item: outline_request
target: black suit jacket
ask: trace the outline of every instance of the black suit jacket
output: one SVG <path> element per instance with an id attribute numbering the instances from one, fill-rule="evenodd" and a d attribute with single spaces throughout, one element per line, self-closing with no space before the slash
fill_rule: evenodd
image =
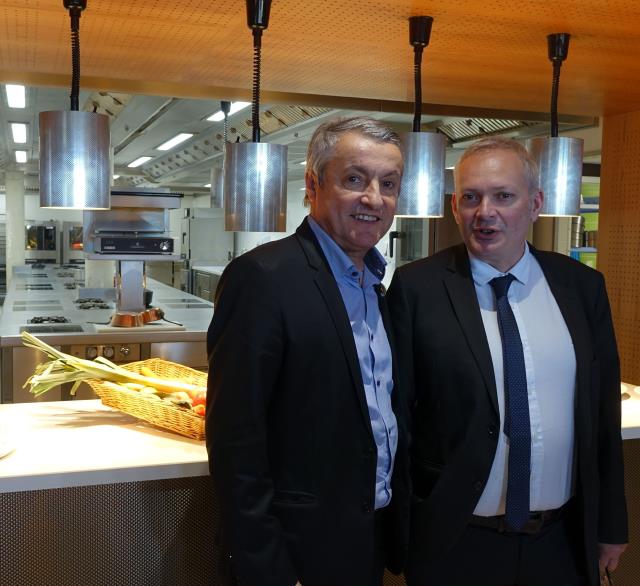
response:
<path id="1" fill-rule="evenodd" d="M 210 361 L 206 426 L 210 468 L 220 503 L 225 540 L 238 581 L 244 586 L 292 586 L 299 579 L 305 586 L 370 585 L 374 554 L 374 506 L 377 457 L 353 335 L 339 289 L 306 219 L 294 235 L 257 248 L 231 262 L 223 274 L 216 295 L 214 316 L 207 335 Z M 401 536 L 401 523 L 390 527 L 389 565 L 398 572 L 405 543 L 392 533 L 397 526 Z M 392 490 L 402 504 L 403 484 L 396 473 Z M 385 299 L 378 295 L 384 321 L 388 323 Z"/>
<path id="2" fill-rule="evenodd" d="M 411 546 L 422 555 L 435 559 L 453 546 L 462 533 L 483 491 L 493 462 L 500 427 L 496 387 L 491 358 L 465 246 L 459 245 L 396 270 L 388 295 L 395 330 L 401 373 L 406 377 L 401 386 L 411 391 L 406 394 L 407 409 L 412 415 L 411 440 L 411 470 L 414 492 L 411 519 Z M 627 538 L 626 510 L 623 487 L 623 468 L 620 429 L 620 399 L 619 362 L 607 295 L 601 274 L 563 255 L 530 248 L 541 267 L 564 318 L 572 339 L 577 363 L 577 382 L 575 411 L 576 459 L 576 496 L 582 513 L 585 551 L 594 584 L 597 576 L 597 542 L 624 543 Z"/>

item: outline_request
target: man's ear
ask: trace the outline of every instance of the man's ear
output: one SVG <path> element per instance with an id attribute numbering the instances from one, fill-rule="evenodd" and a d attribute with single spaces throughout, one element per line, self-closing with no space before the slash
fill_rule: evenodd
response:
<path id="1" fill-rule="evenodd" d="M 315 203 L 317 195 L 318 183 L 317 177 L 309 172 L 305 172 L 305 182 L 306 194 L 308 199 L 311 204 Z"/>
<path id="2" fill-rule="evenodd" d="M 460 224 L 459 219 L 457 204 L 457 199 L 455 191 L 452 195 L 451 202 L 452 211 L 456 222 L 456 224 Z"/>

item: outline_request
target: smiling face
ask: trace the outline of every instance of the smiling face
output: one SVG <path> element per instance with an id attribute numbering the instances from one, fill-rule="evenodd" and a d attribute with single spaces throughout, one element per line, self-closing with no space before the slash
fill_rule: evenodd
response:
<path id="1" fill-rule="evenodd" d="M 403 159 L 399 148 L 393 144 L 376 141 L 356 132 L 347 132 L 341 136 L 334 148 L 333 155 L 324 167 L 321 184 L 313 173 L 308 171 L 305 177 L 307 195 L 311 206 L 311 215 L 325 231 L 345 252 L 359 269 L 363 268 L 363 257 L 377 243 L 390 227 L 395 212 L 403 166 Z"/>
<path id="2" fill-rule="evenodd" d="M 544 199 L 541 191 L 530 193 L 522 162 L 513 151 L 497 149 L 476 153 L 463 160 L 456 171 L 456 192 L 452 200 L 453 212 L 462 237 L 469 251 L 474 255 L 502 272 L 506 272 L 518 262 L 524 252 L 524 244 L 529 227 L 538 217 Z"/>

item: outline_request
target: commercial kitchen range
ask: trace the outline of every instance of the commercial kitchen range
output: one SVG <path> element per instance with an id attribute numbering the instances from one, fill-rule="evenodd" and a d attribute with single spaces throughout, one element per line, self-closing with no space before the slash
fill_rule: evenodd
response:
<path id="1" fill-rule="evenodd" d="M 115 308 L 115 289 L 84 289 L 84 270 L 80 267 L 53 265 L 29 265 L 15 268 L 0 318 L 0 398 L 2 403 L 32 402 L 36 399 L 22 385 L 44 358 L 42 352 L 23 346 L 20 333 L 25 330 L 67 353 L 90 359 L 101 355 L 117 363 L 123 363 L 157 357 L 173 361 L 202 370 L 207 369 L 206 346 L 206 330 L 213 314 L 213 306 L 210 302 L 148 278 L 145 286 L 153 293 L 151 305 L 164 311 L 165 320 L 151 322 L 141 327 L 117 328 L 108 325 Z M 70 384 L 50 390 L 41 399 L 46 401 L 72 399 L 69 395 Z M 96 398 L 90 388 L 83 384 L 75 397 L 82 399 Z"/>

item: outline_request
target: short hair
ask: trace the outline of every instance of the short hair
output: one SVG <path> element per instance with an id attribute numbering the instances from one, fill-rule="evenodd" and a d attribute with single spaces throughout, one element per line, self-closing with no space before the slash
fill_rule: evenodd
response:
<path id="1" fill-rule="evenodd" d="M 399 134 L 393 129 L 382 121 L 365 116 L 355 116 L 335 119 L 325 122 L 318 127 L 313 134 L 308 147 L 306 162 L 306 171 L 311 173 L 317 177 L 319 183 L 322 184 L 325 167 L 334 153 L 335 146 L 343 134 L 354 132 L 377 142 L 392 144 L 403 150 Z M 304 203 L 308 206 L 309 198 L 305 191 Z"/>
<path id="2" fill-rule="evenodd" d="M 529 195 L 532 195 L 540 190 L 539 171 L 538 165 L 529 152 L 525 147 L 514 139 L 498 136 L 483 138 L 475 142 L 465 150 L 456 165 L 454 173 L 455 181 L 457 190 L 459 167 L 466 159 L 478 154 L 482 154 L 494 151 L 508 151 L 514 153 L 520 160 L 522 164 L 526 183 L 527 183 Z"/>

